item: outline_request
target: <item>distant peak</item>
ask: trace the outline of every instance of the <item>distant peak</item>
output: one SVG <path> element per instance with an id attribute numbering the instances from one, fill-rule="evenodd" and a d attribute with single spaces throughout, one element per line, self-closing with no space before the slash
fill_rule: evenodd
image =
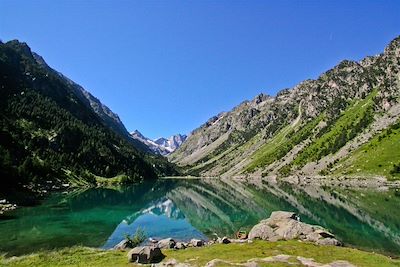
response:
<path id="1" fill-rule="evenodd" d="M 385 54 L 391 53 L 392 51 L 399 50 L 400 46 L 400 35 L 398 36 L 391 41 L 387 46 L 384 51 Z"/>
<path id="2" fill-rule="evenodd" d="M 135 135 L 139 137 L 145 138 L 142 133 L 138 130 L 137 129 L 135 130 L 132 132 L 131 131 L 131 135 Z"/>
<path id="3" fill-rule="evenodd" d="M 256 104 L 258 104 L 265 101 L 266 100 L 272 97 L 268 95 L 263 93 L 261 93 L 257 95 L 253 100 Z"/>
<path id="4" fill-rule="evenodd" d="M 33 57 L 32 52 L 29 46 L 24 42 L 20 42 L 19 40 L 15 39 L 10 41 L 9 41 L 5 43 L 5 45 L 12 48 L 16 50 L 20 53 L 24 55 L 29 57 Z"/>

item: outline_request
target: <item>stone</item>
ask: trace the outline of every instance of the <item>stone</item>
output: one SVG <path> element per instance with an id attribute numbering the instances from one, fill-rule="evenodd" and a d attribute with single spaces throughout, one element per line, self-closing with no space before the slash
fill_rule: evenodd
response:
<path id="1" fill-rule="evenodd" d="M 342 243 L 336 239 L 334 238 L 323 238 L 325 239 L 321 239 L 316 242 L 317 245 L 334 246 L 342 246 Z"/>
<path id="2" fill-rule="evenodd" d="M 319 226 L 311 225 L 301 222 L 296 214 L 292 212 L 277 211 L 271 213 L 271 217 L 267 219 L 263 220 L 252 228 L 249 234 L 249 240 L 258 239 L 271 241 L 275 241 L 283 239 L 287 240 L 296 239 L 312 242 L 322 245 L 330 245 L 339 246 L 342 244 L 337 240 L 335 239 L 334 235 L 325 229 Z"/>
<path id="3" fill-rule="evenodd" d="M 334 235 L 331 233 L 322 228 L 319 228 L 315 230 L 315 233 L 319 234 L 322 238 L 334 238 Z"/>
<path id="4" fill-rule="evenodd" d="M 316 232 L 312 232 L 314 233 L 311 233 L 306 236 L 302 236 L 302 238 L 301 239 L 305 241 L 314 242 L 316 242 L 321 239 L 321 236 Z"/>
<path id="5" fill-rule="evenodd" d="M 298 255 L 297 259 L 303 266 L 312 267 L 319 267 L 322 265 L 320 264 L 316 262 L 315 262 L 313 258 L 307 258 L 299 256 Z"/>
<path id="6" fill-rule="evenodd" d="M 275 233 L 272 227 L 271 227 L 267 224 L 263 222 L 261 222 L 253 227 L 250 231 L 248 237 L 251 241 L 253 239 L 258 239 L 271 241 L 275 241 L 279 240 L 279 236 Z"/>
<path id="7" fill-rule="evenodd" d="M 186 249 L 187 248 L 187 244 L 186 244 L 182 242 L 176 242 L 175 247 L 174 245 L 174 249 Z"/>
<path id="8" fill-rule="evenodd" d="M 130 250 L 127 255 L 128 256 L 128 260 L 129 262 L 142 263 L 146 264 L 149 263 L 157 262 L 161 261 L 164 257 L 164 256 L 161 251 L 160 248 L 151 246 L 143 246 L 141 247 L 137 247 Z"/>
<path id="9" fill-rule="evenodd" d="M 291 257 L 290 255 L 280 254 L 279 255 L 273 256 L 272 259 L 277 262 L 288 262 Z"/>
<path id="10" fill-rule="evenodd" d="M 164 262 L 162 262 L 155 264 L 150 265 L 153 267 L 190 267 L 191 265 L 184 263 L 180 263 L 176 260 L 175 259 L 171 259 Z"/>
<path id="11" fill-rule="evenodd" d="M 305 236 L 309 235 L 309 234 L 313 233 L 313 229 L 310 225 L 296 221 L 297 220 L 288 220 L 290 221 L 285 221 L 278 226 L 280 227 L 276 229 L 275 232 L 277 235 L 286 240 L 294 239 L 299 238 L 300 235 Z"/>
<path id="12" fill-rule="evenodd" d="M 340 260 L 339 261 L 335 261 L 327 265 L 323 265 L 322 267 L 356 267 L 356 266 L 346 261 Z"/>
<path id="13" fill-rule="evenodd" d="M 217 241 L 218 243 L 223 244 L 228 244 L 232 242 L 230 241 L 226 236 L 222 238 L 218 238 Z"/>
<path id="14" fill-rule="evenodd" d="M 193 239 L 190 241 L 190 245 L 191 243 L 193 247 L 200 247 L 204 246 L 204 241 L 202 240 L 197 239 Z"/>
<path id="15" fill-rule="evenodd" d="M 293 212 L 281 211 L 275 211 L 273 212 L 272 212 L 269 218 L 269 219 L 273 220 L 277 220 L 292 219 L 297 220 L 298 216 Z"/>
<path id="16" fill-rule="evenodd" d="M 163 249 L 170 249 L 175 247 L 176 243 L 174 239 L 170 238 L 165 238 L 167 239 L 163 239 L 159 241 L 158 240 L 157 246 L 158 248 Z"/>

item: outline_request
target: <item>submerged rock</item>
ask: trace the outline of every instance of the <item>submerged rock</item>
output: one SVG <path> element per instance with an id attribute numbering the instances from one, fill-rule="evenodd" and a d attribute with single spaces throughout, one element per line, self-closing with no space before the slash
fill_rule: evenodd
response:
<path id="1" fill-rule="evenodd" d="M 334 235 L 323 228 L 319 226 L 310 225 L 302 222 L 300 222 L 299 216 L 292 212 L 278 211 L 272 212 L 271 216 L 267 219 L 260 221 L 260 223 L 254 226 L 249 233 L 249 239 L 259 239 L 271 241 L 275 241 L 283 239 L 285 240 L 298 239 L 313 242 L 322 245 L 330 245 L 339 246 L 342 244 L 337 240 L 335 239 Z"/>
<path id="2" fill-rule="evenodd" d="M 128 261 L 131 262 L 139 263 L 143 263 L 147 264 L 148 263 L 152 263 L 161 261 L 164 257 L 164 256 L 161 251 L 160 248 L 151 246 L 144 246 L 142 247 L 138 247 L 131 249 L 128 253 Z"/>

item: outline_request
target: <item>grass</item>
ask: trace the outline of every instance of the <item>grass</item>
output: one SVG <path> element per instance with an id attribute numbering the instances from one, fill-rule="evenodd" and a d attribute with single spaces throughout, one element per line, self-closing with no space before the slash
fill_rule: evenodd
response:
<path id="1" fill-rule="evenodd" d="M 298 166 L 303 166 L 308 162 L 316 161 L 327 155 L 335 153 L 350 140 L 354 138 L 359 133 L 368 126 L 373 119 L 373 113 L 374 99 L 377 93 L 377 89 L 372 92 L 366 98 L 355 103 L 345 110 L 341 115 L 322 136 L 318 137 L 312 144 L 299 153 L 299 154 L 292 163 Z"/>
<path id="2" fill-rule="evenodd" d="M 317 125 L 323 119 L 324 115 L 321 115 L 306 124 L 298 130 L 296 131 L 292 125 L 287 126 L 277 135 L 269 142 L 264 145 L 254 154 L 252 158 L 252 162 L 246 167 L 246 172 L 251 172 L 258 168 L 271 164 L 275 161 L 280 159 L 286 155 L 292 148 L 310 136 Z"/>
<path id="3" fill-rule="evenodd" d="M 1 257 L 0 260 L 0 266 L 41 266 L 45 267 L 52 266 L 115 266 L 129 266 L 127 261 L 126 252 L 118 251 L 106 251 L 84 247 L 73 247 L 71 248 L 67 248 L 50 252 L 41 252 L 29 255 L 9 258 Z"/>
<path id="4" fill-rule="evenodd" d="M 274 242 L 256 241 L 250 244 L 241 244 L 215 245 L 202 248 L 189 248 L 185 250 L 162 250 L 166 256 L 166 260 L 171 259 L 175 259 L 180 262 L 194 263 L 198 266 L 203 266 L 211 260 L 216 259 L 226 260 L 233 263 L 245 262 L 250 259 L 255 258 L 263 258 L 280 254 L 284 254 L 294 256 L 289 260 L 294 262 L 296 256 L 311 258 L 320 263 L 329 263 L 338 260 L 346 260 L 357 266 L 379 266 L 383 267 L 396 266 L 400 266 L 400 261 L 391 259 L 383 255 L 365 252 L 350 248 L 322 246 L 317 246 L 313 244 L 296 241 L 284 241 Z M 82 247 L 74 247 L 51 252 L 42 252 L 30 255 L 10 258 L 0 257 L 0 265 L 5 266 L 133 266 L 127 262 L 126 252 L 116 251 L 105 251 Z M 274 263 L 267 266 L 288 266 L 287 264 L 281 263 Z"/>
<path id="5" fill-rule="evenodd" d="M 400 173 L 394 172 L 394 165 L 400 164 L 400 120 L 398 122 L 374 137 L 370 141 L 359 148 L 338 163 L 338 167 L 334 174 L 357 175 L 379 175 L 384 176 L 391 180 L 400 179 Z"/>
<path id="6" fill-rule="evenodd" d="M 164 251 L 168 258 L 173 258 L 181 262 L 189 261 L 191 259 L 197 259 L 196 264 L 203 265 L 209 261 L 216 258 L 233 262 L 244 262 L 252 258 L 262 258 L 282 254 L 312 258 L 321 263 L 329 263 L 338 260 L 346 260 L 358 266 L 400 266 L 400 262 L 392 260 L 382 255 L 365 252 L 349 248 L 338 247 L 318 246 L 313 244 L 296 241 L 287 241 L 273 242 L 257 241 L 251 244 L 241 244 L 215 245 L 200 249 L 196 248 L 192 248 L 182 251 Z"/>

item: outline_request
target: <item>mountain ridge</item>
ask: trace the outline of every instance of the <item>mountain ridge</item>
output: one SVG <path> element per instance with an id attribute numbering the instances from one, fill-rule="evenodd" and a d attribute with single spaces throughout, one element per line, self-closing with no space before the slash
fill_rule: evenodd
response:
<path id="1" fill-rule="evenodd" d="M 156 178 L 157 176 L 177 174 L 175 167 L 163 158 L 146 152 L 138 148 L 134 144 L 104 121 L 96 111 L 90 106 L 89 102 L 75 86 L 63 76 L 47 66 L 42 58 L 34 55 L 27 44 L 14 40 L 0 45 L 0 81 L 2 96 L 0 103 L 0 175 L 5 185 L 1 187 L 0 195 L 8 197 L 17 197 L 19 191 L 26 191 L 34 194 L 53 189 L 59 188 L 63 184 L 73 184 L 77 186 L 95 185 L 104 179 L 111 178 L 118 182 L 127 183 Z M 24 194 L 28 196 L 33 194 Z"/>
<path id="2" fill-rule="evenodd" d="M 105 125 L 109 127 L 129 141 L 133 143 L 137 148 L 146 152 L 151 152 L 148 147 L 143 145 L 142 143 L 130 138 L 130 135 L 125 126 L 118 115 L 112 111 L 109 107 L 101 102 L 98 98 L 94 96 L 87 90 L 80 85 L 70 79 L 60 72 L 57 71 L 50 67 L 42 57 L 34 52 L 32 52 L 33 57 L 39 65 L 48 70 L 57 74 L 63 79 L 75 90 L 75 94 L 89 107 L 101 118 Z"/>
<path id="3" fill-rule="evenodd" d="M 157 154 L 165 156 L 173 152 L 182 145 L 182 143 L 186 140 L 187 136 L 185 135 L 179 134 L 173 135 L 168 138 L 161 137 L 153 140 L 144 136 L 140 131 L 136 130 L 132 132 L 131 131 L 130 135 L 132 138 L 142 143 L 147 146 L 150 150 Z"/>
<path id="4" fill-rule="evenodd" d="M 310 164 L 303 151 L 311 151 L 313 143 L 325 138 L 324 150 L 319 149 L 317 161 L 338 153 L 342 147 L 365 135 L 371 128 L 374 133 L 379 120 L 390 121 L 385 127 L 389 127 L 396 122 L 398 115 L 396 111 L 399 101 L 399 49 L 400 37 L 396 37 L 385 49 L 383 53 L 373 56 L 369 56 L 360 61 L 344 60 L 331 69 L 323 73 L 316 79 L 308 79 L 289 89 L 283 89 L 273 97 L 260 94 L 252 100 L 244 101 L 229 112 L 223 112 L 211 118 L 201 126 L 193 130 L 186 142 L 172 154 L 168 156 L 170 160 L 186 168 L 189 173 L 208 176 L 239 176 L 258 175 L 263 176 L 278 175 L 301 175 Z M 340 118 L 353 106 L 370 96 L 369 108 L 357 118 L 346 115 L 350 122 Z M 281 161 L 286 163 L 277 169 L 271 169 L 269 165 Z M 346 127 L 346 136 L 341 136 L 335 127 Z M 317 169 L 313 171 L 307 170 L 308 175 L 316 175 L 325 169 Z M 350 152 L 343 156 L 336 159 L 336 163 L 328 162 L 333 166 Z M 295 160 L 299 152 L 304 161 Z M 329 134 L 333 139 L 329 140 L 324 137 Z M 300 119 L 297 124 L 291 125 L 296 119 Z M 372 95 L 375 89 L 376 95 Z"/>

